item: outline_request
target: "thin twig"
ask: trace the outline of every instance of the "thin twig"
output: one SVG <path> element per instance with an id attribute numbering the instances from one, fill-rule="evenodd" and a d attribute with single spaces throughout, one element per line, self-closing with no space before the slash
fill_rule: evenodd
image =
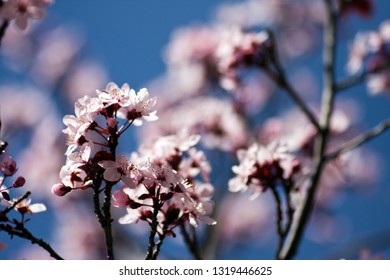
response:
<path id="1" fill-rule="evenodd" d="M 336 24 L 337 14 L 333 7 L 331 0 L 324 0 L 327 12 L 327 18 L 324 29 L 324 88 L 322 100 L 320 124 L 322 128 L 317 135 L 315 142 L 315 147 L 313 159 L 313 168 L 308 187 L 303 194 L 301 202 L 295 212 L 294 219 L 292 223 L 290 231 L 278 255 L 278 259 L 290 259 L 295 256 L 310 216 L 314 201 L 315 195 L 325 162 L 324 154 L 326 149 L 327 140 L 329 132 L 330 122 L 334 107 L 335 89 L 335 60 Z"/>
<path id="2" fill-rule="evenodd" d="M 390 128 L 390 119 L 383 121 L 371 129 L 363 133 L 362 133 L 349 141 L 345 143 L 335 151 L 334 151 L 330 153 L 325 156 L 325 160 L 331 160 L 346 152 L 350 151 L 358 147 L 376 137 L 380 135 L 386 131 Z"/>
<path id="3" fill-rule="evenodd" d="M 279 238 L 278 245 L 277 254 L 279 253 L 282 247 L 284 238 L 284 232 L 282 222 L 283 224 L 283 218 L 282 203 L 278 193 L 274 186 L 270 188 L 274 197 L 276 204 L 276 210 L 277 218 L 276 223 L 277 227 L 277 231 Z"/>
<path id="4" fill-rule="evenodd" d="M 18 223 L 15 228 L 10 226 L 11 225 L 0 224 L 0 231 L 4 231 L 8 233 L 11 237 L 15 235 L 27 240 L 30 240 L 32 244 L 36 244 L 45 250 L 49 253 L 52 258 L 59 260 L 63 260 L 63 259 L 48 243 L 43 240 L 36 237 L 27 230 L 22 223 Z"/>
<path id="5" fill-rule="evenodd" d="M 0 45 L 1 47 L 2 40 L 4 37 L 6 31 L 9 25 L 9 20 L 4 20 L 1 26 L 0 27 Z"/>
<path id="6" fill-rule="evenodd" d="M 5 210 L 0 212 L 1 214 L 5 216 L 6 215 L 12 210 L 20 203 L 29 196 L 32 194 L 30 193 L 32 192 L 28 191 L 23 195 L 10 206 L 5 209 Z"/>
<path id="7" fill-rule="evenodd" d="M 195 259 L 199 260 L 203 259 L 202 258 L 199 251 L 199 247 L 197 243 L 196 237 L 194 235 L 191 239 L 191 237 L 186 228 L 184 223 L 180 225 L 180 229 L 184 240 L 191 254 L 192 254 Z"/>
<path id="8" fill-rule="evenodd" d="M 155 241 L 155 237 L 157 233 L 158 221 L 157 217 L 159 210 L 159 202 L 157 198 L 154 198 L 153 201 L 153 210 L 152 219 L 150 225 L 149 244 L 148 243 L 147 253 L 145 259 L 148 260 L 152 260 L 153 258 L 154 249 L 156 244 Z"/>
<path id="9" fill-rule="evenodd" d="M 345 78 L 337 83 L 335 86 L 335 91 L 337 92 L 345 90 L 357 85 L 358 85 L 364 82 L 370 75 L 379 73 L 383 71 L 388 70 L 390 66 L 390 61 L 388 61 L 377 68 L 373 70 L 369 71 L 365 71 L 359 74 L 355 75 Z"/>
<path id="10" fill-rule="evenodd" d="M 166 234 L 168 227 L 167 225 L 164 225 L 162 232 L 163 232 L 162 234 L 158 234 L 159 238 L 158 242 L 156 243 L 154 252 L 153 253 L 152 259 L 155 260 L 156 260 L 160 252 L 161 248 L 161 247 L 166 236 Z"/>
<path id="11" fill-rule="evenodd" d="M 113 182 L 106 182 L 106 184 L 104 192 L 104 201 L 103 203 L 102 210 L 104 214 L 104 220 L 105 222 L 103 228 L 105 235 L 106 246 L 107 254 L 107 259 L 109 260 L 113 260 L 114 258 L 113 241 L 112 229 L 112 225 L 113 219 L 111 215 L 111 195 L 113 186 Z"/>
<path id="12" fill-rule="evenodd" d="M 276 41 L 273 37 L 273 33 L 269 30 L 270 37 L 273 42 L 274 46 L 272 53 L 271 53 L 274 69 L 266 69 L 269 71 L 266 71 L 276 84 L 285 90 L 290 96 L 296 104 L 302 111 L 313 125 L 319 132 L 321 129 L 319 123 L 316 117 L 312 112 L 307 105 L 293 87 L 288 80 L 281 64 L 279 58 L 277 51 Z"/>

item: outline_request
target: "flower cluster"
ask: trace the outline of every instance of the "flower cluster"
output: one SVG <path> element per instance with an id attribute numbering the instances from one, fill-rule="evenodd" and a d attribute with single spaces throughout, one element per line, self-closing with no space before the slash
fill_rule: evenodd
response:
<path id="1" fill-rule="evenodd" d="M 24 177 L 18 176 L 9 187 L 5 187 L 4 184 L 7 178 L 14 176 L 18 170 L 17 162 L 10 156 L 1 155 L 2 158 L 0 164 L 0 172 L 2 173 L 2 177 L 0 177 L 0 204 L 8 208 L 0 210 L 0 222 L 12 223 L 5 213 L 10 211 L 6 209 L 14 209 L 22 215 L 22 219 L 24 220 L 24 216 L 26 213 L 31 214 L 38 213 L 46 210 L 46 206 L 44 204 L 40 203 L 31 204 L 31 199 L 26 196 L 21 198 L 15 197 L 11 199 L 9 192 L 9 190 L 23 187 L 26 181 Z"/>
<path id="2" fill-rule="evenodd" d="M 53 0 L 5 0 L 1 2 L 2 4 L 0 7 L 0 16 L 5 19 L 10 20 L 15 20 L 15 24 L 22 30 L 26 29 L 28 25 L 28 18 L 37 19 L 42 19 L 45 15 L 44 8 L 52 4 Z"/>
<path id="3" fill-rule="evenodd" d="M 126 84 L 119 88 L 115 83 L 109 83 L 105 90 L 97 90 L 97 97 L 84 96 L 75 103 L 75 115 L 66 115 L 63 120 L 67 128 L 62 131 L 67 135 L 67 142 L 68 148 L 66 152 L 67 158 L 66 163 L 62 168 L 60 172 L 61 183 L 55 184 L 52 188 L 52 192 L 57 195 L 62 196 L 74 189 L 86 189 L 92 186 L 96 186 L 100 185 L 102 168 L 98 163 L 104 160 L 115 160 L 115 152 L 119 136 L 133 124 L 137 125 L 142 124 L 142 119 L 149 121 L 153 121 L 157 119 L 156 112 L 153 108 L 156 102 L 156 98 L 149 98 L 149 94 L 146 89 L 142 89 L 137 93 Z M 123 124 L 119 127 L 119 119 L 125 119 Z M 122 157 L 118 157 L 118 161 Z"/>
<path id="4" fill-rule="evenodd" d="M 274 142 L 266 146 L 262 146 L 256 143 L 252 145 L 246 150 L 243 149 L 238 151 L 237 154 L 239 161 L 239 165 L 232 166 L 232 169 L 236 176 L 229 181 L 229 190 L 233 192 L 245 191 L 249 188 L 253 193 L 252 198 L 256 198 L 260 193 L 265 191 L 269 188 L 274 188 L 281 185 L 289 190 L 297 179 L 300 172 L 300 162 L 290 154 L 288 152 L 285 147 Z"/>
<path id="5" fill-rule="evenodd" d="M 163 135 L 168 135 L 177 133 L 183 128 L 187 128 L 191 133 L 200 134 L 202 135 L 201 141 L 204 146 L 211 149 L 215 149 L 223 151 L 234 152 L 239 148 L 246 146 L 248 139 L 244 119 L 236 111 L 232 103 L 226 100 L 209 97 L 197 97 L 181 103 L 170 109 L 166 110 L 159 114 L 161 122 L 157 125 L 153 124 L 145 127 L 143 134 L 149 138 L 155 139 Z M 183 117 L 177 118 L 178 115 Z"/>
<path id="6" fill-rule="evenodd" d="M 348 72 L 354 74 L 363 71 L 373 73 L 368 77 L 367 85 L 370 93 L 375 94 L 389 92 L 390 88 L 390 76 L 388 71 L 383 69 L 388 68 L 390 61 L 390 51 L 389 47 L 390 39 L 390 21 L 384 21 L 380 26 L 378 31 L 374 31 L 362 32 L 357 34 L 351 47 L 350 48 L 350 55 L 347 67 Z"/>
<path id="7" fill-rule="evenodd" d="M 231 29 L 223 35 L 216 51 L 217 63 L 217 67 L 221 75 L 220 81 L 222 87 L 228 90 L 237 89 L 239 82 L 239 74 L 238 70 L 242 68 L 246 68 L 255 66 L 259 67 L 263 67 L 270 63 L 269 60 L 273 58 L 271 54 L 273 45 L 272 41 L 268 32 L 264 31 L 257 33 L 244 32 L 238 29 Z"/>
<path id="8" fill-rule="evenodd" d="M 113 194 L 114 206 L 127 208 L 127 214 L 118 221 L 123 224 L 133 223 L 142 220 L 152 224 L 154 213 L 158 223 L 158 232 L 163 235 L 172 234 L 174 228 L 187 222 L 194 226 L 198 226 L 198 220 L 210 225 L 216 223 L 210 216 L 214 205 L 210 200 L 213 193 L 213 187 L 209 182 L 210 166 L 203 152 L 198 150 L 194 147 L 198 142 L 200 137 L 196 135 L 189 135 L 185 130 L 178 134 L 159 138 L 156 142 L 149 146 L 142 146 L 138 152 L 133 153 L 129 161 L 122 159 L 118 162 L 101 162 L 102 166 L 106 167 L 105 180 L 116 180 L 120 176 L 125 176 L 128 180 L 122 180 L 124 184 L 120 189 Z M 115 166 L 127 166 L 127 168 L 111 168 Z"/>

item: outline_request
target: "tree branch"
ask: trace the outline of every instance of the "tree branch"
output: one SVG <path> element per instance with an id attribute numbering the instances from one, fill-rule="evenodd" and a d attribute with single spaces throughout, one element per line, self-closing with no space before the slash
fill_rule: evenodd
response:
<path id="1" fill-rule="evenodd" d="M 59 260 L 63 260 L 63 258 L 47 243 L 43 240 L 36 237 L 27 230 L 22 223 L 18 223 L 15 228 L 10 226 L 11 225 L 0 224 L 0 230 L 3 231 L 7 232 L 11 237 L 15 235 L 24 239 L 29 240 L 30 240 L 32 244 L 36 244 L 45 250 L 49 253 L 52 258 Z"/>
<path id="2" fill-rule="evenodd" d="M 330 122 L 334 107 L 335 87 L 334 77 L 335 73 L 335 50 L 336 24 L 337 14 L 333 7 L 331 0 L 324 0 L 327 12 L 327 19 L 324 28 L 324 55 L 323 59 L 324 65 L 324 88 L 322 98 L 320 123 L 322 128 L 317 135 L 315 142 L 315 146 L 313 160 L 313 168 L 308 186 L 303 195 L 301 204 L 297 207 L 289 233 L 278 255 L 278 259 L 290 259 L 295 256 L 310 216 L 314 201 L 314 198 L 325 162 L 324 154 L 326 149 L 327 140 L 329 132 Z"/>
<path id="3" fill-rule="evenodd" d="M 0 45 L 1 47 L 2 40 L 4 37 L 6 31 L 9 25 L 9 20 L 4 20 L 1 26 L 0 27 Z M 2 3 L 1 1 L 0 3 Z"/>
<path id="4" fill-rule="evenodd" d="M 380 135 L 386 131 L 390 128 L 390 119 L 388 119 L 380 123 L 371 129 L 357 136 L 349 141 L 345 143 L 335 151 L 334 151 L 330 153 L 325 156 L 325 160 L 331 160 L 346 152 L 350 151 L 358 147 L 376 137 Z"/>
<path id="5" fill-rule="evenodd" d="M 388 70 L 390 66 L 390 60 L 379 67 L 373 70 L 369 71 L 365 71 L 359 74 L 355 75 L 345 78 L 337 83 L 335 87 L 335 91 L 337 92 L 345 90 L 362 83 L 371 75 L 374 74 L 379 73 L 385 70 Z"/>
<path id="6" fill-rule="evenodd" d="M 199 247 L 196 240 L 195 236 L 191 237 L 186 228 L 184 223 L 180 225 L 181 232 L 184 240 L 190 252 L 196 260 L 201 260 L 202 258 L 199 251 Z M 195 234 L 195 231 L 194 232 Z"/>
<path id="7" fill-rule="evenodd" d="M 277 51 L 276 41 L 273 37 L 273 33 L 269 31 L 270 36 L 274 46 L 273 50 L 271 54 L 273 63 L 276 73 L 273 73 L 272 69 L 267 69 L 267 73 L 275 83 L 283 89 L 284 89 L 306 116 L 315 128 L 320 132 L 321 128 L 315 115 L 311 111 L 307 105 L 296 91 L 289 82 L 281 64 L 279 58 Z"/>

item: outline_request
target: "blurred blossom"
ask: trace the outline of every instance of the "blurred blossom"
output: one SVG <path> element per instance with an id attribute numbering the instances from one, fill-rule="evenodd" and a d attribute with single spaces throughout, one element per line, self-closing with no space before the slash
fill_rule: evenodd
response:
<path id="1" fill-rule="evenodd" d="M 60 211 L 58 216 L 54 234 L 54 240 L 53 244 L 58 252 L 61 252 L 61 256 L 67 259 L 73 259 L 77 260 L 86 259 L 102 259 L 105 255 L 105 251 L 102 231 L 94 216 L 90 215 L 90 211 L 84 210 L 82 206 L 78 206 L 70 202 L 66 208 L 68 211 Z"/>
<path id="2" fill-rule="evenodd" d="M 84 46 L 85 40 L 82 35 L 73 28 L 64 26 L 60 26 L 41 35 L 40 47 L 37 52 L 31 71 L 31 75 L 36 82 L 49 86 L 53 86 L 59 78 L 67 74 L 70 66 L 77 61 L 80 50 Z"/>
<path id="3" fill-rule="evenodd" d="M 186 95 L 192 95 L 201 94 L 208 86 L 213 84 L 217 79 L 217 72 L 215 60 L 215 51 L 219 43 L 221 30 L 219 28 L 203 26 L 193 26 L 185 28 L 179 29 L 173 34 L 171 41 L 165 50 L 164 57 L 168 67 L 166 77 L 168 81 L 173 80 L 168 84 L 174 86 L 170 88 Z"/>
<path id="4" fill-rule="evenodd" d="M 92 60 L 88 60 L 81 62 L 73 68 L 71 72 L 66 73 L 67 76 L 64 87 L 65 97 L 73 104 L 76 100 L 85 95 L 92 95 L 92 94 L 96 88 L 102 88 L 108 81 L 108 74 L 104 66 L 97 62 Z"/>
<path id="5" fill-rule="evenodd" d="M 322 1 L 314 0 L 248 0 L 235 3 L 223 4 L 217 9 L 216 14 L 217 23 L 233 26 L 238 26 L 248 30 L 254 27 L 267 27 L 272 26 L 272 30 L 278 34 L 278 39 L 281 43 L 282 56 L 293 57 L 303 55 L 315 45 L 314 43 L 318 37 L 318 27 L 324 22 L 325 14 L 324 7 Z"/>
<path id="6" fill-rule="evenodd" d="M 334 215 L 330 216 L 325 213 L 319 213 L 317 212 L 315 216 L 316 217 L 312 219 L 312 223 L 308 229 L 307 234 L 308 238 L 313 241 L 317 243 L 335 243 L 346 235 L 350 229 L 350 226 L 348 218 L 340 215 Z"/>
<path id="7" fill-rule="evenodd" d="M 46 116 L 46 110 L 50 110 L 50 102 L 44 95 L 42 91 L 32 87 L 19 85 L 4 85 L 0 87 L 1 104 L 8 104 L 5 106 L 1 106 L 1 117 L 3 125 L 3 128 L 6 133 L 10 133 L 15 130 L 24 127 L 33 127 Z"/>
<path id="8" fill-rule="evenodd" d="M 69 201 L 65 204 L 61 204 L 61 207 L 65 207 L 66 211 L 53 211 L 54 214 L 57 214 L 55 218 L 55 224 L 50 242 L 51 245 L 63 258 L 71 260 L 83 260 L 87 259 L 92 260 L 105 258 L 105 250 L 102 231 L 94 216 L 90 214 L 90 209 L 86 209 L 83 205 L 74 201 Z M 48 253 L 36 246 L 28 247 L 26 249 L 19 253 L 19 258 L 26 259 L 51 259 Z"/>
<path id="9" fill-rule="evenodd" d="M 259 239 L 267 238 L 273 230 L 271 223 L 273 220 L 273 206 L 271 202 L 272 200 L 266 195 L 262 196 L 255 200 L 248 201 L 248 197 L 245 195 L 235 196 L 227 196 L 221 203 L 218 219 L 221 227 L 221 234 L 222 242 L 227 242 L 223 244 L 230 244 L 239 241 L 243 241 L 252 242 Z"/>
<path id="10" fill-rule="evenodd" d="M 34 57 L 35 52 L 37 48 L 37 43 L 32 40 L 32 32 L 35 29 L 30 29 L 25 32 L 21 33 L 15 26 L 12 25 L 7 28 L 7 32 L 2 41 L 2 52 L 4 56 L 4 61 L 7 66 L 11 69 L 19 72 L 24 71 L 31 64 Z"/>
<path id="11" fill-rule="evenodd" d="M 382 68 L 388 68 L 390 59 L 389 45 L 390 41 L 390 21 L 388 20 L 381 23 L 378 31 L 373 31 L 359 32 L 356 36 L 350 48 L 349 59 L 347 66 L 348 73 L 355 74 L 363 71 L 372 72 L 377 72 L 381 70 L 383 72 L 370 74 L 367 80 L 368 91 L 372 94 L 376 94 L 388 92 L 390 88 L 389 83 L 389 70 L 382 70 Z"/>
<path id="12" fill-rule="evenodd" d="M 58 129 L 61 125 L 60 121 L 51 114 L 47 114 L 46 118 L 37 126 L 31 136 L 29 145 L 18 155 L 18 160 L 20 163 L 20 172 L 24 175 L 28 182 L 28 186 L 33 192 L 35 197 L 36 196 L 47 198 L 51 198 L 50 190 L 49 186 L 58 181 L 58 171 L 61 167 L 61 163 L 63 160 L 63 145 L 65 140 Z M 39 157 L 39 161 L 35 160 Z M 34 165 L 34 169 L 30 167 Z"/>
<path id="13" fill-rule="evenodd" d="M 42 19 L 45 15 L 45 11 L 44 9 L 48 6 L 52 4 L 53 0 L 4 0 L 0 9 L 0 16 L 8 20 L 15 20 L 15 24 L 22 30 L 24 30 L 27 28 L 29 19 Z"/>
<path id="14" fill-rule="evenodd" d="M 221 86 L 227 90 L 233 90 L 239 87 L 240 82 L 239 79 L 239 70 L 250 67 L 263 67 L 268 65 L 271 54 L 271 50 L 273 47 L 273 43 L 270 39 L 269 33 L 264 31 L 257 33 L 242 32 L 241 30 L 234 28 L 223 33 L 221 40 L 216 51 L 217 68 L 221 76 L 220 80 Z"/>
<path id="15" fill-rule="evenodd" d="M 206 61 L 212 58 L 215 48 L 217 47 L 219 34 L 217 29 L 205 26 L 194 26 L 192 27 L 182 28 L 177 30 L 173 35 L 171 41 L 165 51 L 165 59 L 167 64 L 171 66 L 178 66 L 183 64 L 198 63 L 202 63 L 207 64 Z"/>
<path id="16" fill-rule="evenodd" d="M 291 155 L 285 147 L 275 142 L 273 142 L 266 146 L 262 146 L 257 144 L 253 144 L 247 149 L 242 149 L 237 151 L 237 156 L 240 164 L 232 166 L 232 170 L 235 176 L 231 179 L 230 179 L 228 184 L 230 192 L 243 192 L 249 189 L 252 192 L 251 199 L 253 199 L 270 188 L 275 188 L 279 185 L 283 185 L 288 189 L 294 185 L 300 174 L 300 164 L 298 160 Z"/>
<path id="17" fill-rule="evenodd" d="M 197 97 L 184 102 L 176 106 L 169 107 L 164 111 L 159 111 L 160 120 L 155 124 L 149 125 L 144 128 L 142 132 L 142 139 L 155 139 L 159 136 L 173 134 L 186 127 L 190 132 L 202 135 L 202 144 L 209 148 L 227 151 L 234 151 L 238 148 L 245 146 L 247 139 L 247 135 L 244 121 L 241 116 L 236 113 L 231 102 L 226 100 L 209 97 Z"/>

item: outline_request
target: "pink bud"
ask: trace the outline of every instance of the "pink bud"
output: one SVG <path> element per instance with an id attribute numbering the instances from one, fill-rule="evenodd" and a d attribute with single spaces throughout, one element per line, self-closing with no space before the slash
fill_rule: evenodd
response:
<path id="1" fill-rule="evenodd" d="M 4 175 L 5 176 L 12 176 L 16 173 L 17 169 L 17 165 L 15 161 L 9 156 L 8 156 L 1 162 L 0 166 L 0 170 Z"/>
<path id="2" fill-rule="evenodd" d="M 64 195 L 72 190 L 70 187 L 66 186 L 65 185 L 61 183 L 56 183 L 58 184 L 53 185 L 51 191 L 54 194 L 58 196 L 64 196 Z"/>
<path id="3" fill-rule="evenodd" d="M 24 185 L 26 181 L 24 177 L 20 176 L 14 181 L 14 182 L 12 186 L 14 188 L 18 188 L 24 186 Z"/>

